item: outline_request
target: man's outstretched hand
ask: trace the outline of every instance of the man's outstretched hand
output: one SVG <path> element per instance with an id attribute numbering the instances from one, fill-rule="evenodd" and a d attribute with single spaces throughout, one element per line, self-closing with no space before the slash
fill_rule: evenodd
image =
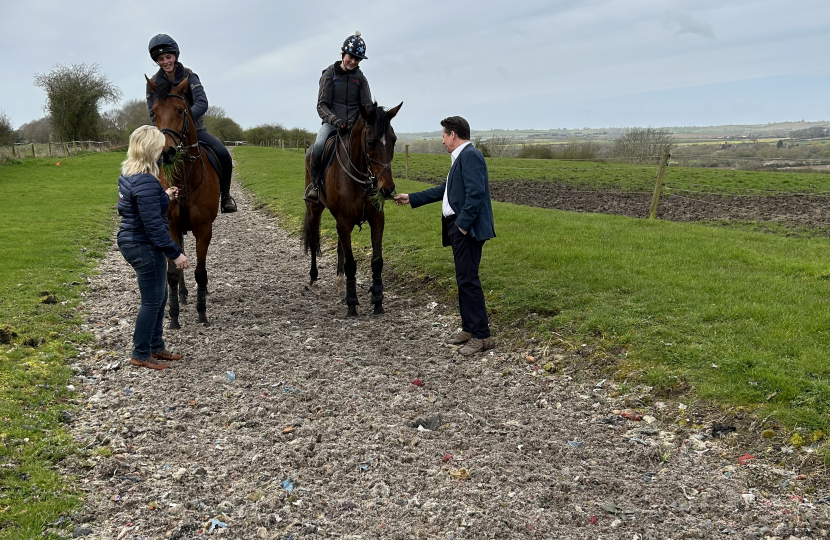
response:
<path id="1" fill-rule="evenodd" d="M 404 193 L 402 194 L 397 194 L 394 198 L 395 203 L 399 206 L 405 205 L 409 204 L 409 194 Z"/>

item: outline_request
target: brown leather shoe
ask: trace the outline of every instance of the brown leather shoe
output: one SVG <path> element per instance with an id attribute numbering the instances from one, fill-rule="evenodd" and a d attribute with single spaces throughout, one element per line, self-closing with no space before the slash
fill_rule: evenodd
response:
<path id="1" fill-rule="evenodd" d="M 167 361 L 177 361 L 182 359 L 182 355 L 178 353 L 173 353 L 166 349 L 155 353 L 152 353 L 152 357 L 156 359 Z"/>
<path id="2" fill-rule="evenodd" d="M 461 345 L 468 342 L 471 337 L 471 333 L 467 332 L 461 331 L 447 341 L 446 343 L 452 345 Z"/>
<path id="3" fill-rule="evenodd" d="M 169 368 L 169 366 L 158 361 L 152 358 L 145 360 L 139 360 L 131 357 L 130 362 L 131 366 L 143 367 L 156 370 L 161 370 Z"/>
<path id="4" fill-rule="evenodd" d="M 469 356 L 480 353 L 493 348 L 494 344 L 491 338 L 471 338 L 463 348 L 461 348 L 459 352 L 464 356 Z"/>

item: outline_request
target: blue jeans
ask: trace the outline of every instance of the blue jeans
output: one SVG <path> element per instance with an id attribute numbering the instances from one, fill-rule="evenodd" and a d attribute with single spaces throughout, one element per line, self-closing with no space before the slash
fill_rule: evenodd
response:
<path id="1" fill-rule="evenodd" d="M 317 159 L 320 159 L 323 153 L 326 141 L 333 132 L 337 130 L 335 126 L 327 123 L 323 123 L 320 128 L 314 144 L 313 143 L 312 152 Z"/>
<path id="2" fill-rule="evenodd" d="M 168 297 L 167 275 L 167 259 L 165 255 L 150 244 L 142 244 L 131 243 L 118 246 L 125 260 L 135 269 L 141 298 L 141 305 L 136 319 L 133 343 L 132 358 L 139 360 L 146 360 L 151 358 L 151 354 L 165 350 L 165 344 L 162 337 L 164 313 Z"/>

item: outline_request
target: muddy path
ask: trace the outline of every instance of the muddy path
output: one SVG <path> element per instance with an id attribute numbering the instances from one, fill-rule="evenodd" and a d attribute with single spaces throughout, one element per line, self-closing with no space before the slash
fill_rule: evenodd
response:
<path id="1" fill-rule="evenodd" d="M 198 326 L 192 304 L 182 314 L 183 330 L 165 332 L 168 345 L 186 356 L 163 373 L 131 368 L 127 362 L 139 296 L 132 271 L 114 248 L 107 254 L 84 302 L 94 343 L 82 347 L 75 367 L 79 409 L 69 428 L 87 455 L 70 457 L 62 466 L 85 497 L 83 509 L 72 517 L 75 535 L 104 539 L 186 539 L 219 536 L 242 539 L 389 538 L 393 539 L 484 538 L 713 538 L 814 537 L 829 529 L 830 497 L 812 474 L 777 465 L 777 456 L 739 460 L 746 449 L 737 442 L 749 419 L 734 433 L 717 436 L 692 404 L 661 400 L 642 387 L 622 393 L 615 383 L 584 371 L 586 351 L 557 350 L 551 343 L 520 351 L 503 341 L 486 355 L 465 359 L 441 343 L 459 327 L 455 306 L 439 304 L 386 275 L 386 317 L 371 318 L 366 263 L 359 264 L 360 317 L 349 320 L 335 290 L 335 260 L 328 251 L 320 264 L 321 282 L 308 288 L 308 264 L 297 239 L 284 232 L 276 220 L 256 210 L 250 195 L 233 186 L 240 213 L 218 217 L 210 255 L 209 327 Z"/>

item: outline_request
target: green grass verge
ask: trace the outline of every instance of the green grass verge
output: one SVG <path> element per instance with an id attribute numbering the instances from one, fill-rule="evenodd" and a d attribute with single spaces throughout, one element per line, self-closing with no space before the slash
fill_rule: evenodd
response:
<path id="1" fill-rule="evenodd" d="M 597 162 L 507 158 L 488 159 L 487 163 L 491 181 L 510 180 L 527 180 L 556 182 L 596 188 L 609 188 L 628 191 L 653 191 L 658 170 L 657 166 L 647 166 Z M 680 189 L 698 191 L 763 195 L 765 190 L 780 192 L 811 193 L 830 191 L 830 175 L 747 171 L 682 167 L 670 167 L 664 179 L 665 185 Z M 450 159 L 448 155 L 432 154 L 409 154 L 409 180 L 428 182 L 443 181 L 447 175 Z M 395 178 L 405 178 L 405 158 L 403 153 L 396 153 L 393 164 Z"/>
<path id="2" fill-rule="evenodd" d="M 771 413 L 789 425 L 828 430 L 830 405 L 830 303 L 830 241 L 823 238 L 785 238 L 756 232 L 593 214 L 581 214 L 493 203 L 498 237 L 485 245 L 481 276 L 490 311 L 503 328 L 530 313 L 558 315 L 531 322 L 533 331 L 607 340 L 628 350 L 626 361 L 644 370 L 645 378 L 658 386 L 672 386 L 678 377 L 692 383 L 700 397 Z M 451 251 L 440 247 L 439 205 L 415 210 L 388 205 L 384 258 L 393 269 L 408 275 L 430 276 L 452 292 L 454 277 Z M 298 230 L 304 213 L 302 156 L 266 148 L 237 148 L 235 152 L 241 183 L 284 218 L 290 229 Z M 397 192 L 413 192 L 428 186 L 397 179 Z M 369 242 L 368 229 L 354 235 L 355 245 L 365 249 Z M 333 220 L 325 213 L 323 231 L 333 235 Z"/>
<path id="3" fill-rule="evenodd" d="M 76 354 L 70 342 L 85 339 L 79 332 L 78 304 L 85 285 L 84 272 L 89 272 L 105 250 L 112 230 L 119 164 L 124 158 L 124 153 L 106 153 L 61 160 L 61 166 L 56 166 L 57 159 L 29 159 L 20 164 L 0 168 L 0 328 L 16 333 L 10 344 L 0 345 L 0 505 L 0 536 L 3 540 L 41 538 L 44 527 L 77 504 L 78 498 L 53 467 L 58 461 L 75 450 L 70 436 L 61 424 L 61 412 L 71 407 L 72 395 L 65 389 L 71 374 L 66 359 Z M 44 291 L 53 296 L 55 303 L 41 303 Z"/>

